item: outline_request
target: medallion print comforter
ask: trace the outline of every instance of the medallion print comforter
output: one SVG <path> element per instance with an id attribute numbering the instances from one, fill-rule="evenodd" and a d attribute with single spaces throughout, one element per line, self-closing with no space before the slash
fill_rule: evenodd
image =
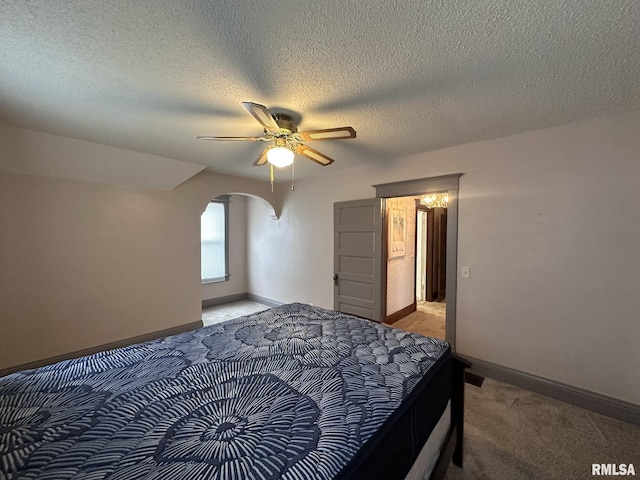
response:
<path id="1" fill-rule="evenodd" d="M 301 304 L 290 304 L 175 336 L 8 375 L 0 380 L 0 479 L 82 479 L 87 480 L 194 479 L 335 479 L 438 360 L 450 351 L 447 343 L 350 316 Z"/>

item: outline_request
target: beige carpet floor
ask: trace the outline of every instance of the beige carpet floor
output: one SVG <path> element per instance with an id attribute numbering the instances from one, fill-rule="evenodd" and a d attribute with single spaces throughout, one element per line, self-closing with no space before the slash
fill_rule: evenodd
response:
<path id="1" fill-rule="evenodd" d="M 555 480 L 592 479 L 592 463 L 634 464 L 636 476 L 640 476 L 640 427 L 597 414 L 514 386 L 487 379 L 481 388 L 466 384 L 465 433 L 465 467 L 461 469 L 451 464 L 445 480 Z M 417 311 L 390 325 L 393 327 L 444 339 L 445 331 L 445 302 L 418 302 Z"/>
<path id="2" fill-rule="evenodd" d="M 513 386 L 487 379 L 481 388 L 466 384 L 464 469 L 459 468 L 451 464 L 445 480 L 510 480 L 525 479 L 546 480 L 593 479 L 591 472 L 593 463 L 635 464 L 636 476 L 640 476 L 640 427 L 601 415 Z"/>
<path id="3" fill-rule="evenodd" d="M 395 328 L 417 333 L 436 338 L 445 339 L 446 304 L 443 302 L 427 302 L 422 301 L 418 302 L 416 311 L 390 325 Z"/>
<path id="4" fill-rule="evenodd" d="M 202 309 L 202 317 L 203 325 L 205 326 L 221 322 L 230 319 L 263 311 L 271 307 L 257 302 L 247 300 L 242 300 L 240 301 L 232 302 Z"/>

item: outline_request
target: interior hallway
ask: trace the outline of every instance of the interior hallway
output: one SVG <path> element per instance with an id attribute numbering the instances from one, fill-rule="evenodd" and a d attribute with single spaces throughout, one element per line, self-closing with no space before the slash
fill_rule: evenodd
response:
<path id="1" fill-rule="evenodd" d="M 438 302 L 434 302 L 418 301 L 416 311 L 390 325 L 393 327 L 445 340 L 446 301 Z"/>

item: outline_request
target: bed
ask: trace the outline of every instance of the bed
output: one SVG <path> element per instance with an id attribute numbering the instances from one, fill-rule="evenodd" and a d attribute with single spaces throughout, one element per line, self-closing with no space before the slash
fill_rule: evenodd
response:
<path id="1" fill-rule="evenodd" d="M 0 379 L 0 479 L 89 479 L 129 480 L 142 479 L 249 479 L 334 480 L 383 478 L 387 480 L 442 478 L 452 456 L 455 464 L 462 465 L 463 362 L 453 356 L 447 343 L 348 315 L 303 304 L 295 303 L 165 338 L 7 375 Z"/>

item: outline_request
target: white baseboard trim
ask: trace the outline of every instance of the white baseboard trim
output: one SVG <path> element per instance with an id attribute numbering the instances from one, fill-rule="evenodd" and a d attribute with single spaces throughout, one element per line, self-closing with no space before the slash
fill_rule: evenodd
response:
<path id="1" fill-rule="evenodd" d="M 640 405 L 634 404 L 586 390 L 498 365 L 461 354 L 461 356 L 472 363 L 471 373 L 487 377 L 523 388 L 588 410 L 636 425 L 640 425 Z"/>

